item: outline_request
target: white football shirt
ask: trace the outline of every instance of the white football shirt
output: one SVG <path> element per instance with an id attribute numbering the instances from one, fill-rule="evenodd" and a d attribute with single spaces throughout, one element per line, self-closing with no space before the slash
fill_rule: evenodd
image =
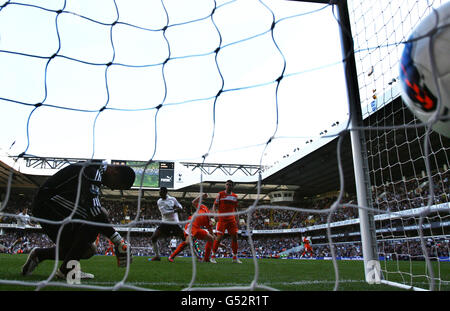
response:
<path id="1" fill-rule="evenodd" d="M 181 210 L 182 208 L 181 204 L 177 201 L 177 199 L 167 194 L 166 199 L 162 199 L 162 198 L 158 199 L 157 204 L 162 216 L 162 220 L 165 221 L 172 221 L 177 222 L 179 221 L 178 212 L 174 211 L 175 207 L 179 207 Z"/>

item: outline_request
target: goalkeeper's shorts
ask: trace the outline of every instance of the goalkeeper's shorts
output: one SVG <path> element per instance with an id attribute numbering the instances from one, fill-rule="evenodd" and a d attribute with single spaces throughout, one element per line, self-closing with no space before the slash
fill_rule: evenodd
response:
<path id="1" fill-rule="evenodd" d="M 81 237 L 86 242 L 85 247 L 82 251 L 86 252 L 92 247 L 92 243 L 96 240 L 98 233 L 94 230 L 92 230 L 92 226 L 78 222 L 70 222 L 63 225 L 58 223 L 49 223 L 45 221 L 40 221 L 39 223 L 44 233 L 48 236 L 50 240 L 56 244 L 58 240 L 58 235 L 60 234 L 59 242 L 60 254 L 66 254 L 72 246 L 75 241 Z M 65 218 L 59 212 L 61 207 L 56 203 L 49 200 L 34 205 L 32 211 L 34 217 L 52 221 L 59 221 Z M 60 231 L 61 226 L 64 226 L 62 230 Z"/>

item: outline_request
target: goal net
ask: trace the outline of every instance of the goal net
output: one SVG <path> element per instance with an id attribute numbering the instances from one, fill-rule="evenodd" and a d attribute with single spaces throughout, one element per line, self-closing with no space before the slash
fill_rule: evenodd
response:
<path id="1" fill-rule="evenodd" d="M 382 282 L 404 288 L 439 290 L 449 284 L 448 274 L 440 272 L 443 265 L 448 265 L 449 241 L 449 199 L 448 195 L 449 161 L 449 138 L 432 131 L 428 134 L 422 123 L 414 117 L 400 97 L 399 62 L 405 43 L 411 34 L 413 28 L 446 1 L 389 1 L 365 2 L 349 1 L 349 8 L 354 45 L 361 104 L 365 130 L 366 151 L 368 179 L 370 186 L 367 192 L 369 196 L 367 201 L 376 211 L 372 215 L 372 245 L 376 240 L 376 246 L 381 265 L 381 272 L 379 276 Z"/>
<path id="2" fill-rule="evenodd" d="M 124 159 L 152 164 L 156 161 L 197 162 L 199 167 L 212 163 L 241 163 L 258 165 L 258 174 L 242 180 L 252 185 L 255 198 L 238 211 L 238 216 L 246 221 L 240 228 L 243 239 L 239 241 L 255 264 L 250 283 L 232 289 L 277 289 L 261 282 L 258 258 L 301 255 L 306 248 L 299 237 L 310 236 L 315 256 L 332 260 L 334 274 L 328 281 L 337 290 L 342 282 L 336 257 L 364 258 L 363 279 L 369 283 L 381 283 L 406 288 L 438 290 L 448 288 L 449 277 L 444 268 L 448 263 L 449 239 L 448 157 L 449 139 L 433 132 L 429 134 L 401 101 L 398 82 L 399 58 L 411 31 L 426 15 L 445 1 L 398 0 L 382 1 L 268 1 L 256 0 L 136 1 L 114 0 L 90 1 L 40 1 L 0 1 L 0 69 L 0 115 L 8 117 L 0 124 L 2 152 L 20 160 L 28 156 L 85 159 Z M 333 141 L 336 145 L 338 179 L 332 191 L 324 193 L 320 186 L 300 199 L 301 187 L 288 182 L 275 185 L 270 200 L 260 192 L 267 178 Z M 141 191 L 135 199 L 128 198 L 130 214 L 119 224 L 129 240 L 131 228 L 153 228 L 162 221 L 157 213 L 141 218 L 145 199 Z M 8 177 L 0 211 L 2 217 L 19 218 L 11 206 L 11 186 L 18 173 L 12 170 Z M 128 268 L 122 281 L 112 286 L 84 285 L 88 289 L 148 289 L 142 286 L 127 283 Z M 55 284 L 49 279 L 40 282 L 9 280 L 0 275 L 0 284 L 33 286 L 39 289 Z M 153 255 L 148 235 L 134 237 L 136 254 Z M 190 174 L 202 193 L 207 174 L 191 169 Z M 192 278 L 186 289 L 203 289 L 195 284 L 197 267 L 193 260 Z M 340 153 L 347 153 L 350 148 L 354 157 L 351 163 L 342 161 Z M 327 173 L 316 167 L 312 170 L 325 181 Z M 353 77 L 346 72 L 353 61 L 356 68 Z M 344 183 L 347 179 L 350 170 L 357 183 Z M 275 243 L 284 243 L 280 249 L 270 251 Z M 107 243 L 101 241 L 103 255 L 107 253 Z M 277 203 L 277 194 L 290 197 Z M 213 289 L 220 290 L 230 284 L 219 284 Z M 102 202 L 114 209 L 117 202 Z M 277 239 L 263 235 L 275 232 Z M 282 192 L 290 185 L 295 190 Z M 300 169 L 296 180 L 303 178 Z"/>

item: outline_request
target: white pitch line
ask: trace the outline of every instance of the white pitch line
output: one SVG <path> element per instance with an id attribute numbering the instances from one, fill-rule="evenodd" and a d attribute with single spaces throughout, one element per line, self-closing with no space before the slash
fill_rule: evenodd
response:
<path id="1" fill-rule="evenodd" d="M 258 283 L 258 285 L 274 286 L 275 285 L 302 285 L 325 284 L 333 284 L 336 282 L 333 280 L 322 280 L 320 281 L 304 281 L 282 282 L 266 282 Z M 153 286 L 157 285 L 172 286 L 185 286 L 190 282 L 124 282 L 128 285 L 139 286 Z M 225 287 L 236 286 L 250 286 L 251 282 L 247 283 L 193 283 L 197 287 L 202 287 L 221 286 Z M 96 285 L 100 285 L 111 286 L 115 282 L 106 282 L 86 281 L 85 284 Z M 338 283 L 365 283 L 365 281 L 361 280 L 342 280 Z"/>

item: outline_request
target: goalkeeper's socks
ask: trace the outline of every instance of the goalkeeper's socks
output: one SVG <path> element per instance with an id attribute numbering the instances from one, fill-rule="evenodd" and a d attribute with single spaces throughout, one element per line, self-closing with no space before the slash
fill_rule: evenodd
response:
<path id="1" fill-rule="evenodd" d="M 37 248 L 35 252 L 36 252 L 36 259 L 37 257 L 39 262 L 50 259 L 50 260 L 54 260 L 55 259 L 56 251 L 56 247 L 52 247 L 48 248 Z"/>

